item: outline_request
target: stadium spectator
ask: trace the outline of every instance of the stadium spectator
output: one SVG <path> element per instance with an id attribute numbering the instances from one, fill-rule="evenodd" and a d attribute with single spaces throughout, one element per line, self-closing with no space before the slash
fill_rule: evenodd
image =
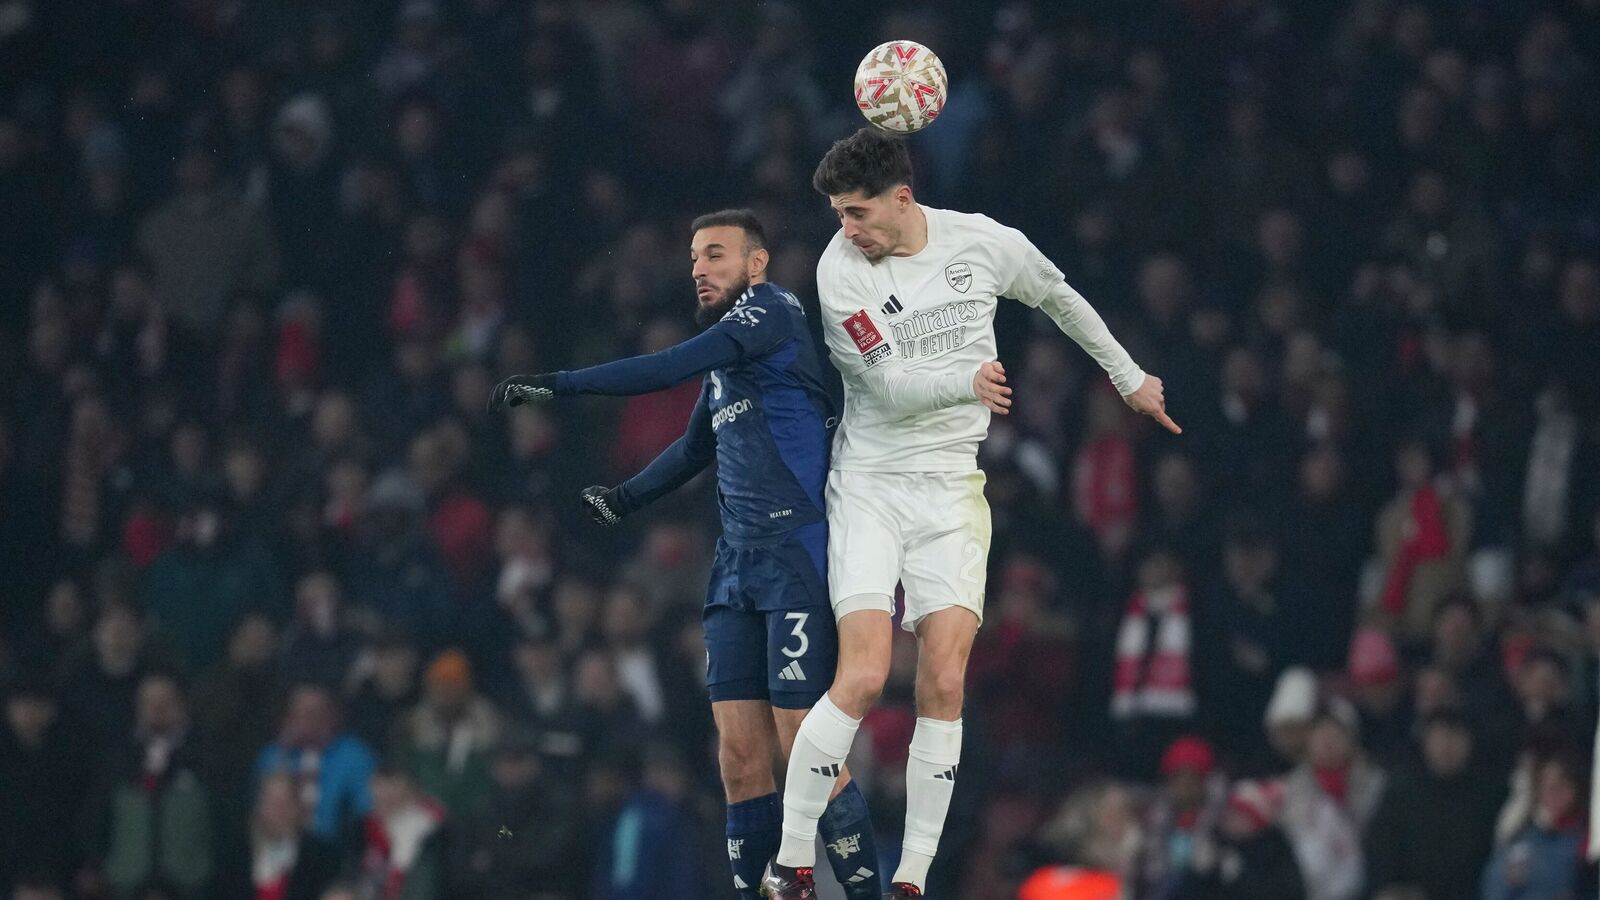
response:
<path id="1" fill-rule="evenodd" d="M 158 557 L 145 574 L 142 587 L 147 608 L 155 625 L 171 639 L 186 663 L 193 671 L 205 671 L 222 657 L 228 636 L 244 615 L 256 612 L 277 620 L 281 617 L 282 587 L 279 570 L 266 547 L 235 531 L 232 513 L 219 497 L 197 496 L 184 503 L 175 530 L 175 544 Z M 197 610 L 191 602 L 195 596 L 207 597 L 209 601 Z"/>
<path id="2" fill-rule="evenodd" d="M 639 892 L 645 886 L 671 896 L 697 896 L 707 891 L 706 880 L 696 864 L 697 856 L 692 843 L 694 813 L 688 803 L 689 779 L 682 761 L 669 751 L 648 752 L 642 764 L 639 785 L 626 799 L 618 813 L 605 829 L 596 876 L 589 895 L 599 900 L 621 900 Z"/>
<path id="3" fill-rule="evenodd" d="M 328 571 L 313 571 L 302 577 L 296 587 L 294 617 L 284 633 L 280 658 L 281 670 L 297 678 L 323 683 L 338 688 L 342 687 L 360 651 L 360 638 L 346 619 L 342 589 L 336 576 Z"/>
<path id="4" fill-rule="evenodd" d="M 389 750 L 406 714 L 415 707 L 420 695 L 418 680 L 419 654 L 414 644 L 399 631 L 390 630 L 369 640 L 349 672 L 345 688 L 349 696 L 349 719 L 352 729 L 368 746 L 381 753 Z"/>
<path id="5" fill-rule="evenodd" d="M 1258 757 L 1249 761 L 1253 766 L 1276 772 L 1297 766 L 1305 759 L 1310 730 L 1315 718 L 1321 696 L 1316 677 L 1311 671 L 1302 667 L 1296 667 L 1284 671 L 1278 678 L 1264 714 L 1263 723 L 1269 748 Z"/>
<path id="6" fill-rule="evenodd" d="M 70 743 L 85 747 L 119 747 L 133 730 L 136 692 L 140 681 L 151 665 L 154 653 L 147 648 L 147 638 L 137 612 L 119 602 L 104 605 L 96 618 L 91 635 L 91 653 L 68 662 L 64 671 L 61 701 L 63 731 Z"/>
<path id="7" fill-rule="evenodd" d="M 182 149 L 174 172 L 179 194 L 149 215 L 139 226 L 138 249 L 151 263 L 155 278 L 155 294 L 163 309 L 184 328 L 203 338 L 213 338 L 222 323 L 228 300 L 240 291 L 270 292 L 279 276 L 279 255 L 267 218 L 241 198 L 221 179 L 213 148 L 190 144 Z"/>
<path id="8" fill-rule="evenodd" d="M 218 804 L 227 810 L 232 822 L 243 825 L 248 812 L 255 752 L 272 737 L 281 682 L 273 661 L 278 635 L 271 622 L 257 614 L 244 617 L 230 635 L 226 659 L 197 680 L 194 690 L 193 716 L 198 748 L 208 776 L 219 789 Z"/>
<path id="9" fill-rule="evenodd" d="M 246 842 L 241 846 L 231 870 L 225 870 L 219 878 L 227 895 L 258 900 L 318 900 L 337 876 L 341 866 L 339 847 L 307 833 L 305 809 L 301 805 L 294 779 L 285 772 L 266 776 L 259 788 Z"/>
<path id="10" fill-rule="evenodd" d="M 1366 627 L 1356 632 L 1350 647 L 1345 675 L 1349 686 L 1350 698 L 1359 716 L 1361 742 L 1375 762 L 1387 768 L 1413 760 L 1413 719 L 1408 703 L 1408 684 L 1394 642 L 1386 632 L 1374 627 Z"/>
<path id="11" fill-rule="evenodd" d="M 1217 900 L 1237 898 L 1241 900 L 1296 900 L 1310 896 L 1293 848 L 1279 824 L 1284 802 L 1282 784 L 1271 781 L 1241 781 L 1232 787 L 1216 840 L 1196 844 L 1189 869 L 1175 896 L 1184 900 Z"/>
<path id="12" fill-rule="evenodd" d="M 1548 897 L 1575 896 L 1583 851 L 1584 817 L 1583 799 L 1579 792 L 1582 782 L 1577 765 L 1559 757 L 1543 761 L 1535 771 L 1535 796 L 1527 821 L 1496 847 L 1483 874 L 1481 897 L 1485 900 L 1508 900 L 1513 897 Z"/>
<path id="13" fill-rule="evenodd" d="M 373 755 L 366 745 L 343 728 L 339 703 L 330 688 L 313 683 L 301 683 L 290 689 L 284 716 L 277 738 L 261 750 L 255 767 L 259 778 L 279 771 L 294 777 L 302 804 L 310 811 L 312 833 L 325 840 L 338 841 L 345 839 L 352 824 L 371 810 L 372 800 L 368 782 L 374 767 Z"/>
<path id="14" fill-rule="evenodd" d="M 1356 713 L 1348 704 L 1335 700 L 1314 719 L 1308 741 L 1305 761 L 1285 777 L 1283 788 L 1283 827 L 1290 840 L 1305 878 L 1308 899 L 1349 900 L 1360 896 L 1366 882 L 1363 840 L 1387 785 L 1387 773 L 1363 759 L 1357 735 Z"/>
<path id="15" fill-rule="evenodd" d="M 1193 614 L 1190 592 L 1178 563 L 1170 554 L 1157 551 L 1139 565 L 1137 590 L 1126 603 L 1118 633 L 1110 716 L 1119 728 L 1119 742 L 1125 749 L 1125 776 L 1147 779 L 1168 742 L 1190 728 L 1196 717 L 1196 674 Z"/>
<path id="16" fill-rule="evenodd" d="M 134 731 L 112 747 L 113 765 L 90 796 L 83 840 L 83 868 L 76 879 L 80 889 L 94 894 L 102 886 L 113 898 L 142 899 L 152 884 L 165 884 L 165 895 L 182 900 L 204 896 L 215 873 L 217 848 L 214 830 L 214 788 L 205 780 L 193 742 L 187 702 L 177 681 L 167 674 L 150 674 L 139 681 Z"/>
<path id="17" fill-rule="evenodd" d="M 543 742 L 536 731 L 520 728 L 503 734 L 490 763 L 493 787 L 485 809 L 458 823 L 452 846 L 453 895 L 482 897 L 486 900 L 511 900 L 525 896 L 529 887 L 536 884 L 545 895 L 565 899 L 577 897 L 584 879 L 572 862 L 582 831 L 581 810 L 576 792 L 546 772 L 542 754 Z"/>
<path id="18" fill-rule="evenodd" d="M 1373 892 L 1404 886 L 1420 889 L 1427 897 L 1471 897 L 1475 892 L 1479 874 L 1477 862 L 1486 858 L 1492 845 L 1495 819 L 1505 792 L 1502 785 L 1486 775 L 1480 762 L 1473 757 L 1473 739 L 1468 723 L 1455 712 L 1434 713 L 1420 727 L 1422 765 L 1400 772 L 1390 782 L 1366 836 L 1367 884 Z"/>
<path id="19" fill-rule="evenodd" d="M 417 788 L 438 802 L 447 814 L 459 819 L 480 812 L 490 797 L 490 759 L 503 727 L 499 713 L 489 701 L 475 691 L 472 668 L 465 654 L 452 648 L 432 659 L 424 674 L 422 702 L 407 717 L 404 724 L 405 744 L 398 749 Z"/>
<path id="20" fill-rule="evenodd" d="M 1171 743 L 1163 753 L 1160 766 L 1163 783 L 1158 793 L 1146 803 L 1142 827 L 1144 838 L 1138 873 L 1138 896 L 1154 898 L 1174 898 L 1180 896 L 1187 876 L 1201 854 L 1200 845 L 1214 844 L 1227 807 L 1228 791 L 1226 779 L 1216 768 L 1215 754 L 1209 744 L 1196 736 L 1185 736 Z"/>
<path id="21" fill-rule="evenodd" d="M 421 792 L 403 768 L 386 764 L 377 769 L 370 777 L 371 810 L 362 821 L 360 866 L 363 895 L 388 900 L 438 900 L 446 896 L 447 850 L 444 809 L 435 801 Z"/>
<path id="22" fill-rule="evenodd" d="M 0 736 L 0 789 L 7 800 L 0 812 L 0 896 L 9 895 L 15 886 L 19 889 L 30 879 L 53 885 L 65 884 L 75 862 L 73 836 L 82 797 L 83 772 L 80 749 L 66 746 L 57 723 L 58 703 L 49 683 L 21 681 L 9 685 L 4 703 L 5 729 Z"/>

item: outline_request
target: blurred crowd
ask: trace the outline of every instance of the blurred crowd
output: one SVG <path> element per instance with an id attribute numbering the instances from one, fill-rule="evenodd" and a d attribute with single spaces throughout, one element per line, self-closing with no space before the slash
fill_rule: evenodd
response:
<path id="1" fill-rule="evenodd" d="M 626 402 L 583 400 L 486 417 L 482 402 L 496 379 L 662 348 L 691 334 L 686 222 L 722 205 L 751 205 L 773 236 L 773 278 L 814 304 L 813 262 L 834 224 L 808 178 L 826 144 L 857 126 L 847 80 L 861 54 L 889 36 L 928 43 L 952 72 L 947 112 L 912 144 L 923 202 L 989 214 L 1030 234 L 1166 389 L 1180 438 L 1133 419 L 1088 360 L 1044 318 L 1007 306 L 997 322 L 1017 401 L 982 448 L 995 524 L 986 621 L 971 660 L 964 769 L 929 895 L 964 900 L 1068 898 L 1094 878 L 1120 879 L 1124 898 L 1561 899 L 1589 890 L 1589 762 L 1600 696 L 1600 33 L 1597 0 L 1185 0 L 889 4 L 608 0 L 0 0 L 0 675 L 0 895 L 15 900 L 373 900 L 724 897 L 727 882 L 699 615 L 717 513 L 707 478 L 611 532 L 586 522 L 575 492 L 628 476 L 682 432 L 696 385 Z M 892 855 L 900 825 L 914 645 L 908 637 L 851 761 Z"/>

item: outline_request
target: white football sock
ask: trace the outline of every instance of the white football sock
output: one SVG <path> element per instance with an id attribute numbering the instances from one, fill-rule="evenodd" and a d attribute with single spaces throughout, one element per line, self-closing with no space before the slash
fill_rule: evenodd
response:
<path id="1" fill-rule="evenodd" d="M 908 883 L 925 890 L 928 871 L 935 855 L 951 801 L 960 757 L 962 738 L 962 720 L 946 721 L 920 717 L 916 721 L 906 768 L 906 797 L 907 807 L 901 860 L 892 881 Z"/>
<path id="2" fill-rule="evenodd" d="M 783 834 L 777 860 L 782 865 L 793 867 L 812 867 L 815 863 L 815 843 L 819 818 L 823 814 L 860 723 L 842 711 L 825 695 L 808 713 L 799 727 L 789 760 L 783 800 L 784 811 Z"/>

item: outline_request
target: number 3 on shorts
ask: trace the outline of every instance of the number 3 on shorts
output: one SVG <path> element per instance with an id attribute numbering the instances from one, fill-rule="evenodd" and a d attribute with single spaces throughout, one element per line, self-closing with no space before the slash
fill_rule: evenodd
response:
<path id="1" fill-rule="evenodd" d="M 792 650 L 787 646 L 780 648 L 785 655 L 791 658 L 798 658 L 804 656 L 809 647 L 809 640 L 804 630 L 805 625 L 808 620 L 810 613 L 804 612 L 790 612 L 785 615 L 785 620 L 794 620 L 794 625 L 791 634 L 799 640 L 798 648 Z"/>

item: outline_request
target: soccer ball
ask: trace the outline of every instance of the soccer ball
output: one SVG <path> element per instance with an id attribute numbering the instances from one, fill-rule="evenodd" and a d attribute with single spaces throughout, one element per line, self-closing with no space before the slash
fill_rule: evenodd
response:
<path id="1" fill-rule="evenodd" d="M 947 95 L 947 75 L 943 64 L 933 52 L 923 45 L 908 40 L 895 40 L 879 45 L 864 57 L 855 75 L 855 96 L 858 107 L 869 122 L 880 129 L 899 134 L 913 134 L 931 124 L 943 109 Z"/>

